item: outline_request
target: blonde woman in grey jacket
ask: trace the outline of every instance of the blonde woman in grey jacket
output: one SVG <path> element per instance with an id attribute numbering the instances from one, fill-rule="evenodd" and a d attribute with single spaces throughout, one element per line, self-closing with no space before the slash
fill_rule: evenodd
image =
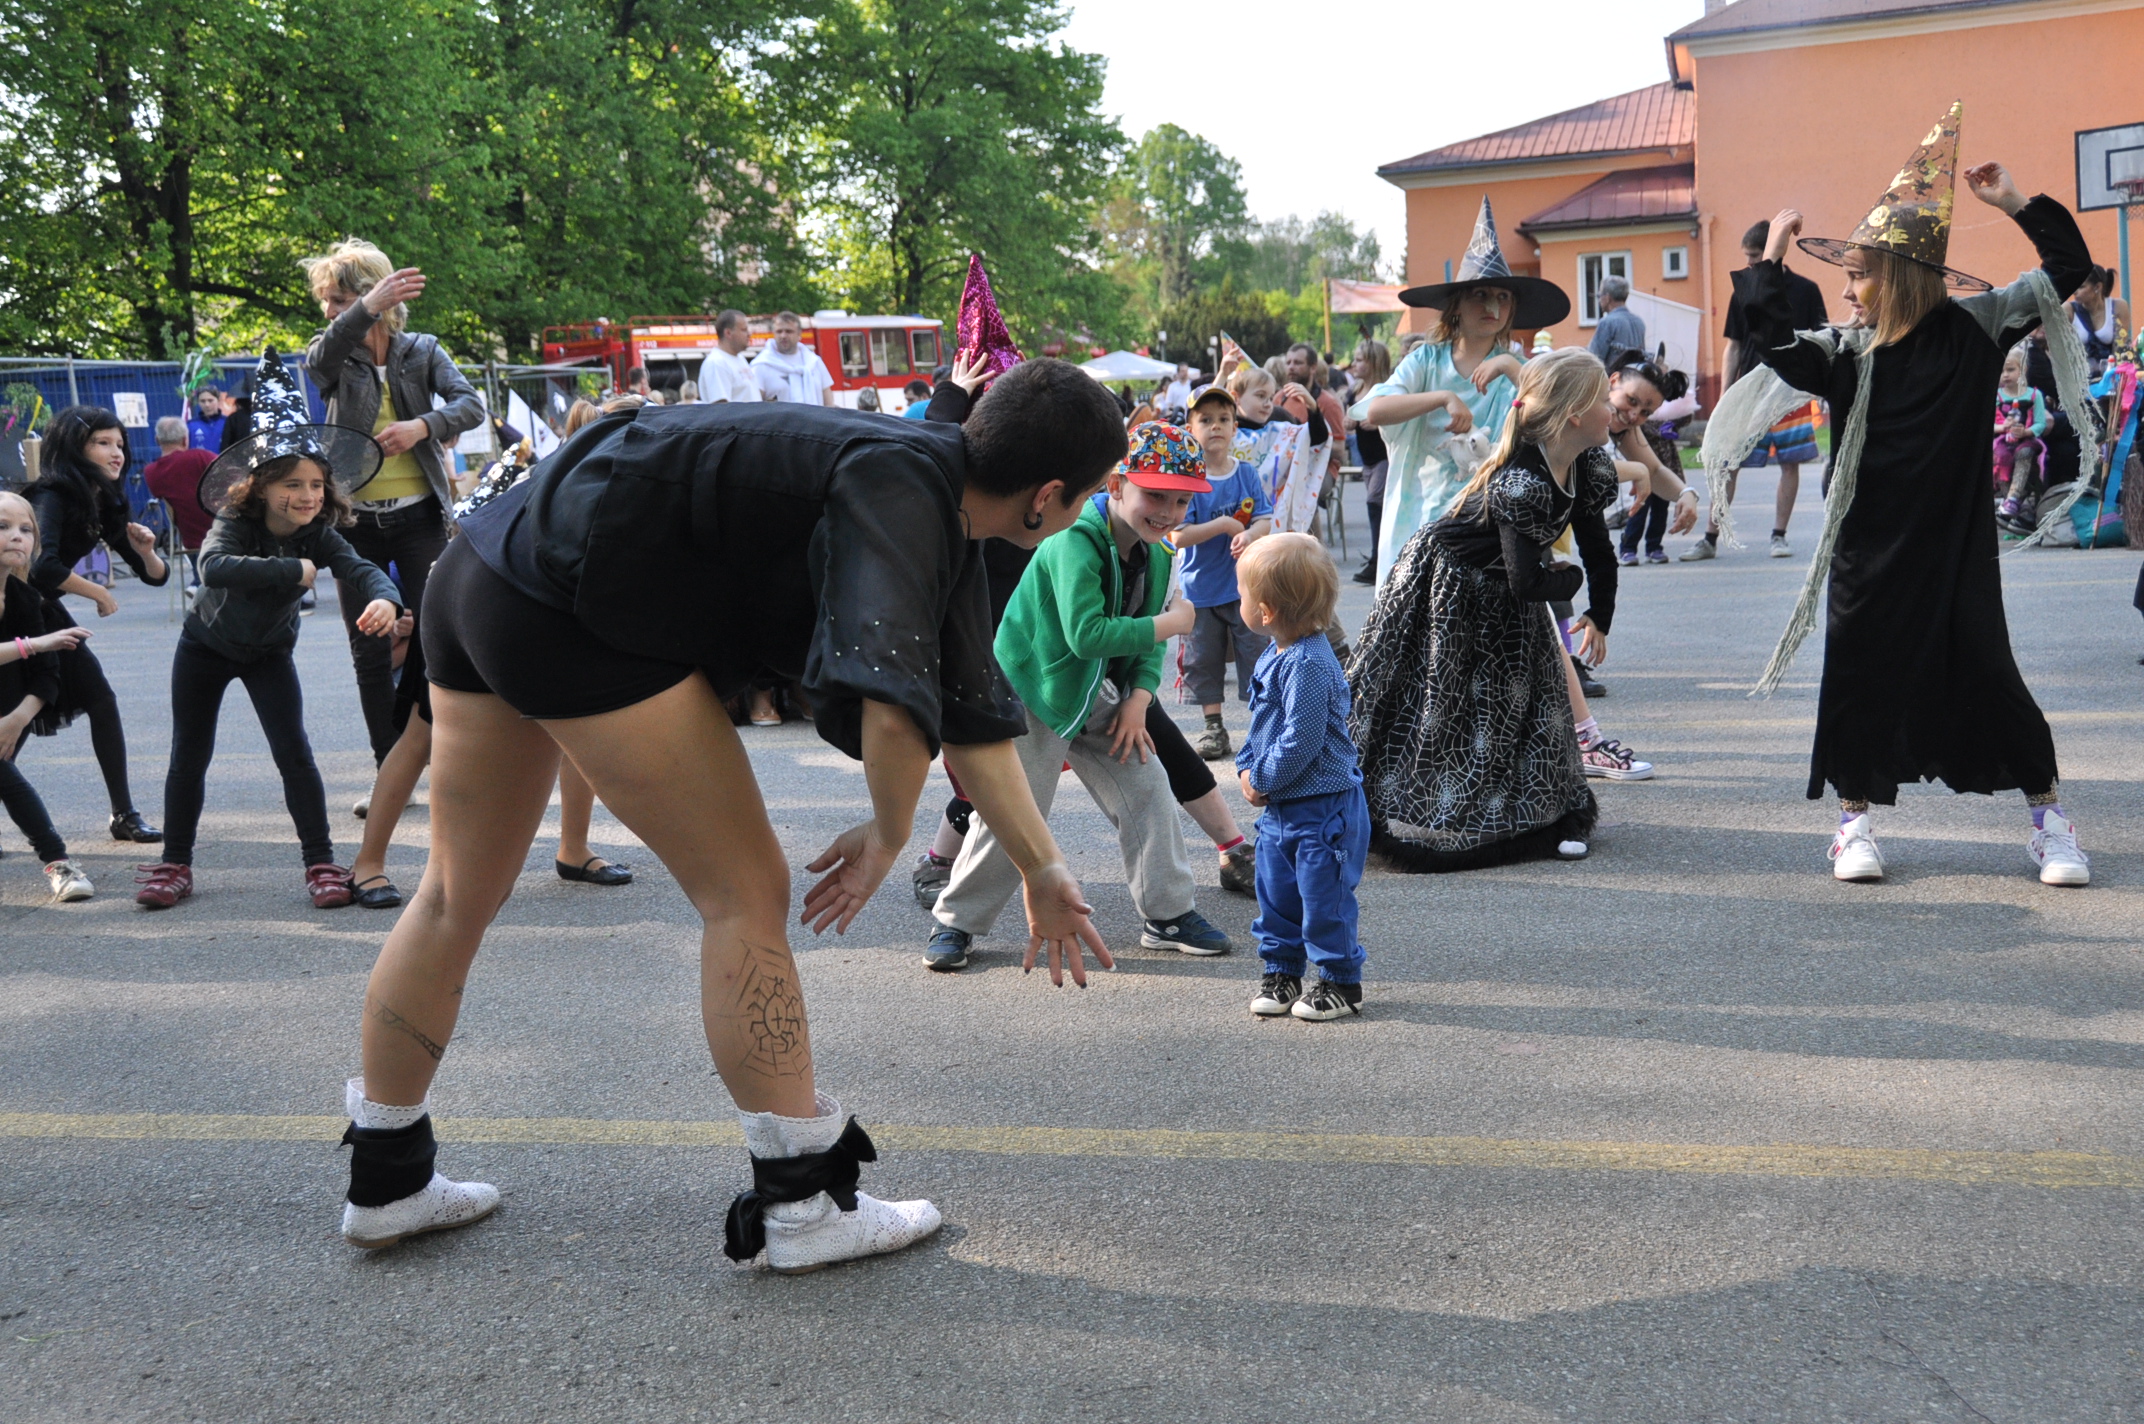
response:
<path id="1" fill-rule="evenodd" d="M 408 609 L 420 610 L 426 578 L 445 545 L 452 500 L 447 446 L 485 419 L 481 399 L 434 336 L 408 332 L 408 302 L 422 295 L 426 279 L 418 268 L 395 269 L 380 248 L 351 237 L 304 264 L 312 290 L 330 324 L 307 347 L 307 370 L 325 400 L 327 421 L 371 437 L 380 446 L 385 462 L 354 505 L 356 522 L 344 532 L 355 552 L 381 569 L 390 569 Z M 363 635 L 356 624 L 366 602 L 358 590 L 337 585 L 360 698 L 376 764 L 394 745 L 394 675 L 387 641 Z"/>

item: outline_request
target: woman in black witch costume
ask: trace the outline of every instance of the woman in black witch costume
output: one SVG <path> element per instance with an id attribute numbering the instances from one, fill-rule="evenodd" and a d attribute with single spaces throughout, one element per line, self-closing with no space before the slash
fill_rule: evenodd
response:
<path id="1" fill-rule="evenodd" d="M 1449 515 L 1409 539 L 1359 640 L 1349 669 L 1354 701 L 1350 720 L 1371 812 L 1373 848 L 1407 871 L 1450 871 L 1545 855 L 1583 857 L 1598 813 L 1578 749 L 1563 646 L 1546 605 L 1575 597 L 1582 579 L 1578 568 L 1552 560 L 1548 551 L 1568 525 L 1579 548 L 1592 607 L 1572 625 L 1580 657 L 1593 666 L 1604 660 L 1617 583 L 1615 553 L 1602 516 L 1616 496 L 1617 474 L 1604 446 L 1612 417 L 1608 376 L 1600 361 L 1582 348 L 1568 348 L 1527 362 L 1498 446 L 1463 490 Z"/>
<path id="2" fill-rule="evenodd" d="M 1872 882 L 1884 873 L 1867 814 L 1870 804 L 1895 804 L 1899 784 L 1938 779 L 1960 793 L 2022 789 L 2034 815 L 2028 854 L 2044 884 L 2088 884 L 2089 865 L 2059 801 L 2052 733 L 2016 668 L 2004 618 L 1987 438 L 2004 353 L 2036 325 L 2047 327 L 2065 407 L 2088 414 L 2083 354 L 2059 304 L 2091 270 L 2088 250 L 2070 213 L 2050 197 L 2023 198 L 2000 163 L 1984 163 L 1963 174 L 1975 197 L 2013 217 L 2043 262 L 2001 291 L 1946 266 L 1960 111 L 1954 104 L 1850 239 L 1801 239 L 1802 249 L 1847 271 L 1843 297 L 1856 318 L 1850 330 L 1794 331 L 1780 259 L 1804 222 L 1791 208 L 1775 217 L 1765 258 L 1753 265 L 1746 303 L 1753 349 L 1764 365 L 1730 390 L 1707 433 L 1706 460 L 1715 488 L 1783 404 L 1814 394 L 1829 400 L 1837 431 L 1825 526 L 1800 602 L 1758 691 L 1775 688 L 1814 622 L 1815 604 L 1828 583 L 1827 637 L 1808 795 L 1820 799 L 1828 783 L 1840 798 L 1841 823 L 1830 852 L 1836 878 Z M 1946 286 L 1972 293 L 1952 300 Z"/>

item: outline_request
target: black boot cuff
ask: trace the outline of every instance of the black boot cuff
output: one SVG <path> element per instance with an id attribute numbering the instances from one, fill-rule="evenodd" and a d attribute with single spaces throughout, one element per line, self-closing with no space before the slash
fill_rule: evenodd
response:
<path id="1" fill-rule="evenodd" d="M 340 1141 L 352 1147 L 351 1176 L 348 1200 L 359 1207 L 379 1207 L 423 1191 L 433 1176 L 437 1146 L 429 1113 L 403 1129 L 364 1129 L 351 1124 Z"/>
<path id="2" fill-rule="evenodd" d="M 856 1211 L 860 1163 L 878 1160 L 874 1144 L 852 1115 L 838 1140 L 825 1151 L 786 1158 L 751 1157 L 755 1186 L 734 1198 L 726 1219 L 725 1256 L 742 1262 L 757 1256 L 765 1244 L 763 1214 L 764 1205 L 802 1201 L 826 1191 L 842 1211 Z"/>

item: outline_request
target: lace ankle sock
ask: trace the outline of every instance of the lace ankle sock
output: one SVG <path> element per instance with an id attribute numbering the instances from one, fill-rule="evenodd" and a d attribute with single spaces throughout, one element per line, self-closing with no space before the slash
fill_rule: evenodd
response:
<path id="1" fill-rule="evenodd" d="M 1583 721 L 1577 724 L 1575 729 L 1581 751 L 1589 749 L 1600 739 L 1600 731 L 1596 719 L 1590 716 Z"/>

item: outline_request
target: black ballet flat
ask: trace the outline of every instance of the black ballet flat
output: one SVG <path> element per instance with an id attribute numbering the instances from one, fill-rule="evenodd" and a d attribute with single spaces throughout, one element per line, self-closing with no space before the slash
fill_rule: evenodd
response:
<path id="1" fill-rule="evenodd" d="M 115 841 L 149 844 L 160 843 L 163 839 L 162 831 L 146 822 L 139 811 L 131 810 L 113 815 L 110 822 L 110 834 Z"/>
<path id="2" fill-rule="evenodd" d="M 629 868 L 621 864 L 610 863 L 591 869 L 604 857 L 592 856 L 579 867 L 560 861 L 553 861 L 559 877 L 567 881 L 606 886 L 615 886 L 631 883 L 633 877 Z"/>
<path id="3" fill-rule="evenodd" d="M 393 908 L 403 904 L 403 898 L 397 887 L 384 874 L 371 877 L 353 886 L 353 903 L 366 908 Z"/>

